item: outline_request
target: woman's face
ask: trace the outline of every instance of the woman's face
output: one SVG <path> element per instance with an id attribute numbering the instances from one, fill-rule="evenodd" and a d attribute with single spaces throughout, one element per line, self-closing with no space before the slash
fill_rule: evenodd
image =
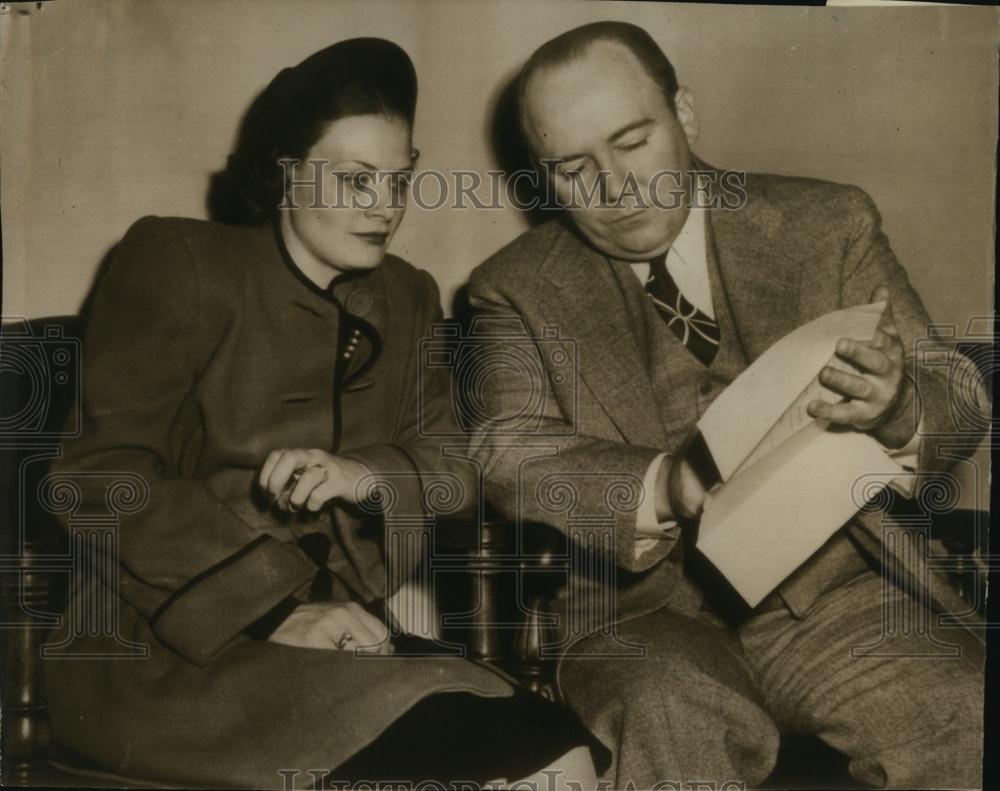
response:
<path id="1" fill-rule="evenodd" d="M 332 122 L 298 165 L 286 171 L 294 180 L 288 185 L 286 205 L 297 207 L 283 209 L 287 214 L 285 226 L 290 225 L 297 241 L 316 262 L 341 272 L 374 268 L 380 264 L 405 211 L 408 182 L 414 159 L 410 126 L 403 118 L 373 114 L 342 118 Z M 314 186 L 322 187 L 320 194 Z"/>

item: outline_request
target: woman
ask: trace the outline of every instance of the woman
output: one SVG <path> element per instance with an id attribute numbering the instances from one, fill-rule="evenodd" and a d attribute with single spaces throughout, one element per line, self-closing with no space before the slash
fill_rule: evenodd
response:
<path id="1" fill-rule="evenodd" d="M 61 641 L 72 660 L 45 663 L 55 743 L 103 769 L 136 778 L 211 786 L 303 787 L 329 769 L 327 780 L 514 780 L 555 767 L 565 780 L 593 781 L 589 734 L 563 709 L 516 691 L 502 676 L 472 662 L 438 656 L 395 656 L 383 620 L 373 615 L 411 569 L 406 528 L 385 533 L 375 515 L 381 505 L 396 515 L 421 517 L 431 488 L 445 486 L 454 512 L 474 501 L 471 468 L 443 456 L 434 436 L 455 436 L 444 369 L 420 366 L 419 341 L 441 315 L 433 278 L 385 252 L 404 214 L 406 176 L 416 157 L 410 140 L 416 100 L 416 76 L 407 54 L 386 40 L 356 39 L 334 45 L 281 72 L 255 101 L 245 119 L 237 149 L 212 189 L 215 213 L 229 224 L 145 217 L 129 229 L 94 294 L 86 331 L 82 436 L 68 443 L 53 480 L 70 478 L 82 489 L 81 511 L 105 508 L 109 480 L 146 481 L 148 502 L 119 502 L 118 575 L 86 580 L 69 607 Z M 118 634 L 80 627 L 71 616 L 98 600 L 108 585 L 117 586 Z"/>

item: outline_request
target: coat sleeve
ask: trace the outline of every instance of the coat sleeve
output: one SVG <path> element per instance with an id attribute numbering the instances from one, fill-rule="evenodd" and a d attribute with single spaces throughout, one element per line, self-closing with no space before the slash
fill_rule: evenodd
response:
<path id="1" fill-rule="evenodd" d="M 953 466 L 956 456 L 952 448 L 946 456 L 937 452 L 942 443 L 954 445 L 956 438 L 962 438 L 962 445 L 971 453 L 976 443 L 975 428 L 957 424 L 954 404 L 972 405 L 977 414 L 988 414 L 988 401 L 982 378 L 973 362 L 930 334 L 931 320 L 890 247 L 888 239 L 882 230 L 879 212 L 870 198 L 862 190 L 854 189 L 847 193 L 854 231 L 847 248 L 841 274 L 842 306 L 866 304 L 876 286 L 885 285 L 889 288 L 893 313 L 906 353 L 906 374 L 913 382 L 915 391 L 914 430 L 920 429 L 917 470 L 921 472 L 943 471 Z"/>
<path id="2" fill-rule="evenodd" d="M 136 223 L 121 242 L 95 292 L 86 326 L 82 378 L 83 427 L 80 437 L 68 442 L 54 470 L 77 482 L 82 494 L 81 510 L 98 512 L 105 508 L 104 476 L 125 471 L 143 477 L 149 488 L 148 502 L 138 512 L 120 517 L 117 547 L 120 572 L 118 593 L 146 617 L 158 638 L 194 663 L 207 663 L 247 627 L 313 578 L 316 569 L 299 549 L 252 529 L 218 499 L 183 463 L 184 453 L 201 428 L 193 390 L 200 371 L 199 302 L 199 280 L 195 261 L 184 239 L 169 221 L 147 218 Z"/>
<path id="3" fill-rule="evenodd" d="M 392 442 L 354 448 L 341 455 L 360 461 L 372 471 L 373 480 L 390 493 L 387 500 L 380 498 L 377 504 L 384 507 L 386 527 L 385 542 L 393 588 L 401 583 L 420 561 L 417 536 L 426 536 L 424 529 L 415 524 L 440 516 L 473 522 L 479 502 L 479 482 L 475 464 L 469 457 L 467 437 L 459 426 L 454 401 L 450 371 L 447 366 L 427 365 L 422 350 L 422 343 L 432 339 L 434 325 L 443 321 L 438 287 L 427 272 L 419 272 L 416 290 L 408 294 L 415 307 L 409 338 L 412 345 L 409 368 L 395 373 L 404 384 Z"/>
<path id="4" fill-rule="evenodd" d="M 482 360 L 471 394 L 482 417 L 472 429 L 471 444 L 474 454 L 483 467 L 486 498 L 505 518 L 549 525 L 573 539 L 595 543 L 621 567 L 633 573 L 651 569 L 675 548 L 679 533 L 674 530 L 642 553 L 636 551 L 636 519 L 639 501 L 655 494 L 643 491 L 643 481 L 653 460 L 663 452 L 662 448 L 638 446 L 590 435 L 565 412 L 555 398 L 543 395 L 551 389 L 542 355 L 530 339 L 511 338 L 510 328 L 531 326 L 529 319 L 482 268 L 474 272 L 469 287 L 469 300 L 479 319 L 474 343 Z M 526 361 L 523 370 L 511 371 L 505 363 L 494 367 L 495 361 Z M 530 423 L 526 423 L 525 404 L 534 404 Z M 590 523 L 585 532 L 574 535 L 575 526 Z"/>

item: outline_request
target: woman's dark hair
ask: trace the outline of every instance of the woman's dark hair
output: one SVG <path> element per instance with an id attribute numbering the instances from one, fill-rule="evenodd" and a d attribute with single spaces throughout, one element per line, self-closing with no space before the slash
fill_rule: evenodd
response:
<path id="1" fill-rule="evenodd" d="M 400 117 L 413 126 L 417 94 L 416 72 L 409 57 L 397 44 L 378 38 L 357 38 L 340 42 L 313 54 L 295 67 L 283 69 L 253 101 L 242 121 L 236 147 L 223 170 L 213 175 L 208 200 L 212 219 L 230 224 L 258 225 L 272 217 L 284 194 L 284 173 L 277 161 L 282 158 L 303 160 L 330 122 L 350 116 L 377 114 Z"/>

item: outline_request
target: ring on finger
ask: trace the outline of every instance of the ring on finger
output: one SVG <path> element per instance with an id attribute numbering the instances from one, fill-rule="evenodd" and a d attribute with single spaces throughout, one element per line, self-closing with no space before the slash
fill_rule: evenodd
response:
<path id="1" fill-rule="evenodd" d="M 308 470 L 317 469 L 321 471 L 323 475 L 323 480 L 322 478 L 321 484 L 327 482 L 329 479 L 329 474 L 326 466 L 322 464 L 318 463 L 313 463 L 307 468 Z"/>

